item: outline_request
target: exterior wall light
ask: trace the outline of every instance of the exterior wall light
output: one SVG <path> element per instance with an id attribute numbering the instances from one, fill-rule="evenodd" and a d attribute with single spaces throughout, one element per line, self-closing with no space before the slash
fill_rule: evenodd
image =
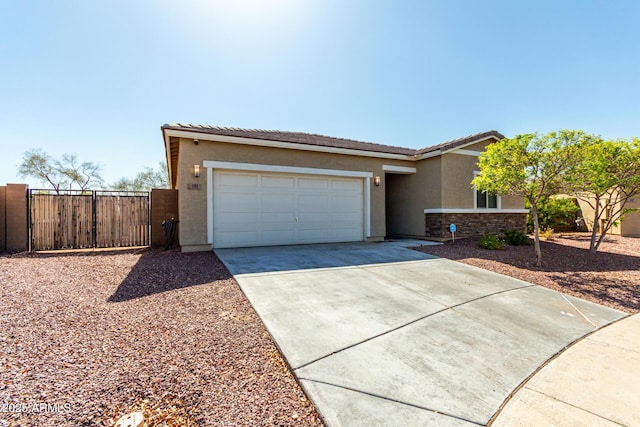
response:
<path id="1" fill-rule="evenodd" d="M 375 176 L 374 178 L 374 182 L 375 186 L 380 186 L 381 182 L 381 177 L 379 176 Z"/>
<path id="2" fill-rule="evenodd" d="M 197 165 L 197 164 L 193 166 L 193 176 L 197 178 L 200 176 L 200 165 Z"/>

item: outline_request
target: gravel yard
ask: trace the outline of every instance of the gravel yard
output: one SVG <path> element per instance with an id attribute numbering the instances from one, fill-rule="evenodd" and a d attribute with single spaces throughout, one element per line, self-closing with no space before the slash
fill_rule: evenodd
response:
<path id="1" fill-rule="evenodd" d="M 507 246 L 507 250 L 489 250 L 478 248 L 476 239 L 466 239 L 433 246 L 423 246 L 417 249 L 423 252 L 458 261 L 526 281 L 630 313 L 640 313 L 640 238 L 633 238 L 614 236 L 607 236 L 595 255 L 589 254 L 589 235 L 582 233 L 571 233 L 558 235 L 554 241 L 541 241 L 543 264 L 541 268 L 536 267 L 533 246 Z"/>
<path id="2" fill-rule="evenodd" d="M 134 409 L 143 410 L 157 422 L 148 425 L 205 426 L 322 426 L 321 422 L 290 372 L 260 320 L 227 270 L 212 252 L 189 254 L 144 249 L 136 251 L 35 255 L 25 254 L 0 258 L 0 403 L 0 426 L 111 426 L 118 417 Z"/>

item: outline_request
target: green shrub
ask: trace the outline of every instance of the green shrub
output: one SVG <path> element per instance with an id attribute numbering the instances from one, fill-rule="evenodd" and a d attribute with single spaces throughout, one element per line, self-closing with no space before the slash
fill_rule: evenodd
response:
<path id="1" fill-rule="evenodd" d="M 550 228 L 548 228 L 541 232 L 541 237 L 548 241 L 552 241 L 555 240 L 554 233 L 554 229 Z"/>
<path id="2" fill-rule="evenodd" d="M 505 240 L 498 235 L 494 233 L 484 233 L 479 240 L 478 244 L 481 248 L 485 249 L 494 250 L 502 250 L 506 248 L 506 244 Z"/>
<path id="3" fill-rule="evenodd" d="M 577 212 L 581 209 L 576 204 L 573 199 L 565 198 L 549 198 L 542 201 L 537 205 L 540 230 L 545 230 L 549 228 L 554 228 L 558 229 L 574 224 Z M 527 231 L 533 232 L 533 219 L 530 212 L 527 216 Z M 530 205 L 526 202 L 525 207 L 531 209 Z"/>
<path id="4" fill-rule="evenodd" d="M 525 233 L 520 230 L 509 230 L 504 232 L 504 239 L 508 245 L 516 246 L 525 245 L 530 245 L 530 239 Z"/>

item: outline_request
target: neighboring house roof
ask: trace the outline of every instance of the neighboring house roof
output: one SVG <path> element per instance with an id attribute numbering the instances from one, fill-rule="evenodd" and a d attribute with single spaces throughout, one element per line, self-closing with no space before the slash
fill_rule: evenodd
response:
<path id="1" fill-rule="evenodd" d="M 505 137 L 499 132 L 493 130 L 467 136 L 432 146 L 419 149 L 406 148 L 353 140 L 306 133 L 255 129 L 246 129 L 186 124 L 175 123 L 177 124 L 166 124 L 161 127 L 162 131 L 168 130 L 187 131 L 213 135 L 227 136 L 260 140 L 286 142 L 291 143 L 347 149 L 411 156 L 416 156 L 439 151 L 445 151 L 491 137 L 501 140 Z"/>

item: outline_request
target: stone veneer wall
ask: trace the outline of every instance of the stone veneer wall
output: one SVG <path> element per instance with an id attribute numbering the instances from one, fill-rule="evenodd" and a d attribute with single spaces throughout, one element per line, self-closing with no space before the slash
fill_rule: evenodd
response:
<path id="1" fill-rule="evenodd" d="M 436 214 L 425 214 L 425 237 L 440 240 L 451 239 L 451 234 L 449 228 L 451 223 L 456 224 L 457 230 L 456 237 L 478 237 L 485 233 L 499 233 L 508 230 L 518 229 L 526 232 L 526 213 L 438 213 Z"/>

